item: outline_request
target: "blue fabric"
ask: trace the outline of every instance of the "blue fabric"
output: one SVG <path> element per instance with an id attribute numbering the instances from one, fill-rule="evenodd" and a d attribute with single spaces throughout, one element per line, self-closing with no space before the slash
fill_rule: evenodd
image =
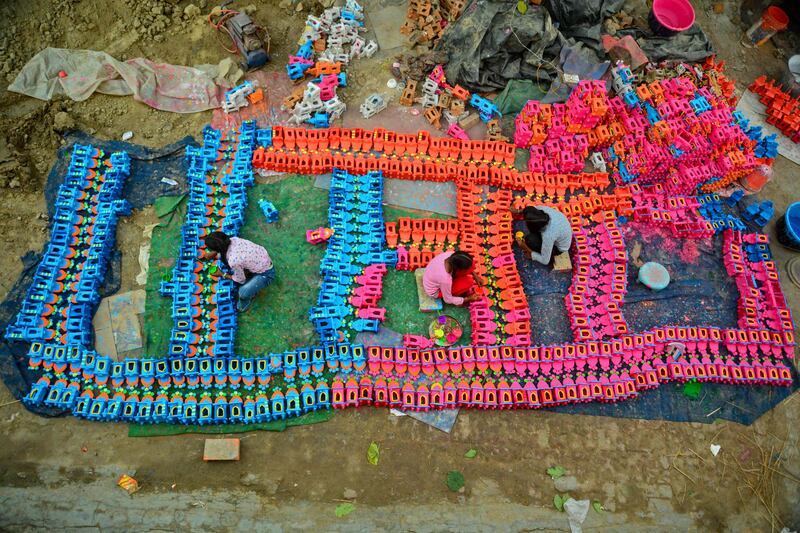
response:
<path id="1" fill-rule="evenodd" d="M 678 326 L 703 325 L 727 328 L 737 326 L 738 290 L 733 279 L 727 274 L 722 261 L 722 236 L 706 241 L 690 241 L 651 231 L 639 223 L 629 223 L 622 226 L 629 259 L 626 297 L 622 311 L 631 332 L 641 332 L 668 324 Z M 703 384 L 700 400 L 692 400 L 683 394 L 683 384 L 669 383 L 643 393 L 638 399 L 609 404 L 595 402 L 560 406 L 551 410 L 563 413 L 690 422 L 713 423 L 718 417 L 749 425 L 800 387 L 797 372 L 793 371 L 793 383 L 790 387 L 740 386 L 717 384 Z M 564 301 L 571 284 L 572 272 L 554 272 L 522 255 L 519 247 L 513 246 L 521 280 L 530 306 L 532 338 L 535 344 L 560 344 L 574 341 Z M 638 268 L 632 263 L 637 242 L 640 246 L 640 261 L 656 261 L 667 269 L 673 279 L 668 287 L 660 291 L 652 291 L 637 280 Z M 516 221 L 514 230 L 524 230 L 524 222 Z M 705 416 L 719 408 L 710 416 Z"/>
<path id="2" fill-rule="evenodd" d="M 264 288 L 269 285 L 274 281 L 276 276 L 274 267 L 262 273 L 253 275 L 250 279 L 245 282 L 239 289 L 239 300 L 237 308 L 240 312 L 249 305 L 254 297 Z"/>

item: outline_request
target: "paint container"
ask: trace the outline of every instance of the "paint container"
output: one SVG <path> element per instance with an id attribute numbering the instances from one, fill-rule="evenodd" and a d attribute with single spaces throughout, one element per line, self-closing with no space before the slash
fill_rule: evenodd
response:
<path id="1" fill-rule="evenodd" d="M 765 164 L 756 166 L 750 174 L 741 178 L 740 183 L 748 192 L 755 193 L 759 192 L 771 179 L 772 175 L 772 167 Z"/>
<path id="2" fill-rule="evenodd" d="M 792 97 L 796 97 L 800 96 L 800 55 L 793 55 L 788 61 L 786 70 L 784 71 L 784 75 L 781 81 L 784 90 L 789 93 Z"/>
<path id="3" fill-rule="evenodd" d="M 778 32 L 786 29 L 789 19 L 785 12 L 777 6 L 769 6 L 763 13 L 760 19 L 755 22 L 747 31 L 742 41 L 743 46 L 751 48 L 760 46 L 766 42 L 774 35 Z"/>
<path id="4" fill-rule="evenodd" d="M 648 19 L 649 25 L 653 32 L 657 35 L 666 37 L 675 35 L 690 28 L 693 24 L 695 20 L 695 13 L 691 3 L 687 0 L 654 0 Z"/>
<path id="5" fill-rule="evenodd" d="M 647 262 L 639 268 L 638 277 L 639 282 L 640 282 L 649 288 L 656 291 L 662 290 L 668 286 L 670 282 L 670 277 L 668 272 L 664 266 L 655 262 Z"/>
<path id="6" fill-rule="evenodd" d="M 785 246 L 800 251 L 800 202 L 795 202 L 789 206 L 784 216 L 776 222 L 776 230 L 778 241 Z"/>

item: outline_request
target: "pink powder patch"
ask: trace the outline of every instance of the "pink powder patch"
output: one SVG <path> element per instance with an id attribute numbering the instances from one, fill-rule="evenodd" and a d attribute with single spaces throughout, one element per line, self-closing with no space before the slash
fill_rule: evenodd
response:
<path id="1" fill-rule="evenodd" d="M 700 256 L 700 252 L 698 246 L 699 241 L 693 240 L 684 240 L 683 246 L 678 252 L 680 258 L 683 262 L 692 264 L 696 264 Z"/>

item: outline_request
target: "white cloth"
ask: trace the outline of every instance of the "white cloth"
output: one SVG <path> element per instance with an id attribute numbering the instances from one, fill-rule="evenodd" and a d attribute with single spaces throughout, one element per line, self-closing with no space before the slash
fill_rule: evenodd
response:
<path id="1" fill-rule="evenodd" d="M 220 107 L 222 89 L 218 88 L 210 72 L 216 70 L 215 66 L 198 68 L 158 63 L 142 58 L 137 58 L 122 62 L 101 51 L 46 48 L 34 56 L 22 69 L 8 90 L 43 100 L 49 100 L 56 94 L 65 94 L 74 101 L 84 101 L 94 92 L 122 96 L 133 95 L 135 99 L 157 109 L 182 113 L 192 113 Z M 66 73 L 65 77 L 58 76 L 61 71 Z"/>

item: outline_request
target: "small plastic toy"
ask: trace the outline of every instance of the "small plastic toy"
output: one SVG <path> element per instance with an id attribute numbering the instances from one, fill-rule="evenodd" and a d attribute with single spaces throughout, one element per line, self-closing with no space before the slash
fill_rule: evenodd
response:
<path id="1" fill-rule="evenodd" d="M 250 103 L 248 97 L 256 91 L 256 88 L 253 83 L 249 81 L 246 81 L 232 89 L 225 92 L 222 107 L 223 111 L 227 114 L 237 111 L 243 107 L 247 107 Z"/>
<path id="2" fill-rule="evenodd" d="M 306 235 L 307 242 L 311 244 L 319 244 L 326 241 L 334 234 L 334 230 L 329 228 L 321 227 L 314 230 L 307 230 Z"/>
<path id="3" fill-rule="evenodd" d="M 275 206 L 269 201 L 265 199 L 261 199 L 258 203 L 261 210 L 265 218 L 268 223 L 273 223 L 277 221 L 279 216 L 279 213 Z"/>
<path id="4" fill-rule="evenodd" d="M 370 118 L 381 111 L 386 108 L 386 103 L 382 95 L 378 93 L 373 93 L 367 97 L 360 107 L 360 112 L 364 118 Z"/>

